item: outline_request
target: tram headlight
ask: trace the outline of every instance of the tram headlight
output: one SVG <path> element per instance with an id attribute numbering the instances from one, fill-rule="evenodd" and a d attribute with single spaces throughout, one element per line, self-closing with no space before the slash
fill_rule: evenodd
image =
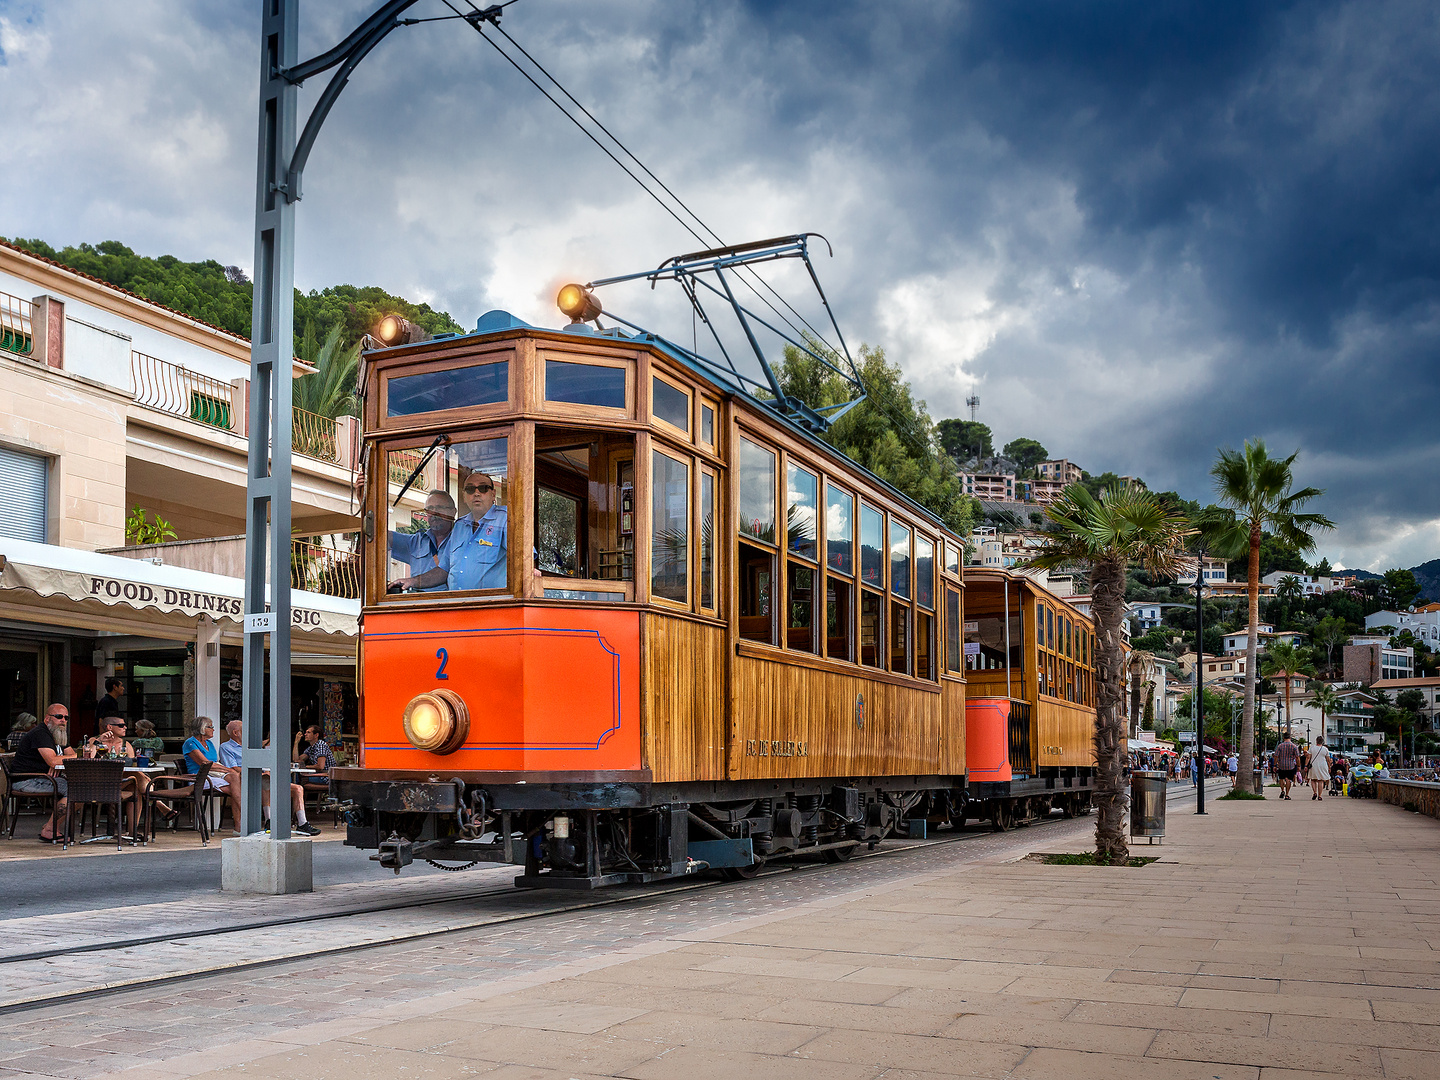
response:
<path id="1" fill-rule="evenodd" d="M 382 318 L 376 327 L 374 336 L 387 348 L 422 340 L 425 334 L 422 328 L 397 315 L 391 314 Z"/>
<path id="2" fill-rule="evenodd" d="M 597 318 L 603 311 L 601 304 L 591 291 L 581 285 L 572 283 L 562 287 L 557 297 L 557 307 L 574 323 L 588 322 Z"/>
<path id="3" fill-rule="evenodd" d="M 419 694 L 408 703 L 403 714 L 403 723 L 406 739 L 418 749 L 438 754 L 451 754 L 464 744 L 469 732 L 468 709 L 460 696 L 452 691 L 442 689 Z"/>

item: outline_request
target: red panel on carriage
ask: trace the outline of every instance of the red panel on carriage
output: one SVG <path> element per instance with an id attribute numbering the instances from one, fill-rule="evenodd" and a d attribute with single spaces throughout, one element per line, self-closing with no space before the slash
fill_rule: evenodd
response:
<path id="1" fill-rule="evenodd" d="M 487 605 L 463 610 L 367 613 L 363 633 L 364 766 L 369 769 L 432 770 L 447 776 L 456 771 L 630 771 L 641 768 L 639 696 L 639 612 L 595 609 Z M 445 688 L 459 694 L 469 710 L 470 730 L 462 749 L 444 756 L 417 750 L 405 738 L 402 719 L 406 704 L 419 693 Z"/>

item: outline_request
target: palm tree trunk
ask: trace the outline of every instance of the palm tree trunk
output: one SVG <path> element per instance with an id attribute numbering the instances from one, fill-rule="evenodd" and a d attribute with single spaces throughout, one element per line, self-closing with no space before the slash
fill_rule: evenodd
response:
<path id="1" fill-rule="evenodd" d="M 1122 862 L 1129 856 L 1124 825 L 1129 796 L 1124 787 L 1123 768 L 1127 744 L 1126 740 L 1124 648 L 1120 630 L 1124 612 L 1125 560 L 1106 559 L 1094 562 L 1091 569 L 1092 609 L 1096 624 L 1096 691 L 1097 717 L 1093 741 L 1096 770 L 1094 799 L 1097 812 L 1095 842 L 1096 860 L 1109 863 Z"/>
<path id="2" fill-rule="evenodd" d="M 1258 672 L 1257 668 L 1259 609 L 1259 561 L 1261 537 L 1260 525 L 1256 523 L 1251 527 L 1248 567 L 1248 610 L 1249 630 L 1246 654 L 1247 658 L 1244 691 L 1237 784 L 1243 784 L 1242 790 L 1251 790 L 1253 785 L 1254 739 L 1254 712 Z M 1287 717 L 1289 714 L 1289 702 L 1287 697 Z"/>

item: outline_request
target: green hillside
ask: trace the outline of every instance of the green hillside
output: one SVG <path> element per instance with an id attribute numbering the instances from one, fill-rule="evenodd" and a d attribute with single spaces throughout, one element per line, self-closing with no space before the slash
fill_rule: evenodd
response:
<path id="1" fill-rule="evenodd" d="M 187 263 L 171 255 L 152 257 L 139 255 L 116 240 L 55 249 L 40 239 L 0 239 L 248 339 L 251 330 L 252 284 L 237 266 L 226 267 L 214 260 Z M 346 284 L 304 294 L 296 289 L 294 326 L 296 355 L 307 330 L 315 341 L 324 341 L 332 327 L 340 325 L 342 346 L 349 348 L 385 314 L 398 313 L 432 333 L 463 332 L 463 328 L 447 313 L 393 295 L 378 286 L 356 286 Z"/>

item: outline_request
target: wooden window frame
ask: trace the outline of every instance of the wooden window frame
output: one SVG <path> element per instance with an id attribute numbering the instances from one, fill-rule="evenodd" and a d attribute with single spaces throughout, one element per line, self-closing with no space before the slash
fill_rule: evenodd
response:
<path id="1" fill-rule="evenodd" d="M 694 506 L 694 461 L 692 456 L 651 439 L 647 447 L 646 470 L 648 503 L 646 519 L 649 525 L 647 532 L 645 579 L 649 602 L 666 610 L 691 612 L 695 603 L 695 579 L 696 547 L 693 542 Z M 655 457 L 657 453 L 684 467 L 686 478 L 686 508 L 683 516 L 687 526 L 685 580 L 688 594 L 684 602 L 657 595 L 653 588 L 655 567 L 654 552 L 654 500 L 660 489 L 656 481 Z"/>
<path id="2" fill-rule="evenodd" d="M 681 438 L 688 444 L 696 443 L 696 394 L 693 388 L 680 383 L 652 365 L 649 372 L 650 380 L 648 403 L 648 414 L 651 424 L 659 430 L 673 438 Z M 672 389 L 682 394 L 686 400 L 686 411 L 689 429 L 682 429 L 656 414 L 654 403 L 655 382 L 662 382 Z"/>
<path id="3" fill-rule="evenodd" d="M 694 611 L 719 618 L 721 589 L 719 532 L 725 519 L 721 509 L 721 474 L 714 466 L 701 459 L 695 459 L 693 474 L 695 481 L 694 515 L 693 529 L 696 540 L 694 596 Z M 711 604 L 707 607 L 702 603 L 703 556 L 700 549 L 703 539 L 704 507 L 701 496 L 703 480 L 708 477 L 711 483 L 711 517 L 710 544 Z"/>
<path id="4" fill-rule="evenodd" d="M 436 426 L 457 421 L 482 423 L 492 417 L 505 416 L 514 412 L 520 389 L 520 368 L 522 361 L 519 351 L 512 347 L 475 354 L 468 354 L 421 362 L 393 363 L 377 371 L 378 389 L 376 405 L 376 428 L 370 435 L 378 440 L 393 431 L 408 430 L 417 426 Z M 506 401 L 449 409 L 441 409 L 392 417 L 389 413 L 389 383 L 391 379 L 475 367 L 489 366 L 501 362 L 508 362 Z"/>
<path id="5" fill-rule="evenodd" d="M 615 358 L 552 348 L 536 348 L 534 363 L 534 408 L 552 421 L 633 419 L 636 412 L 636 385 L 638 364 L 630 357 Z M 546 364 L 551 361 L 594 367 L 621 369 L 625 372 L 625 406 L 621 408 L 553 400 L 546 396 L 547 387 Z"/>
<path id="6" fill-rule="evenodd" d="M 696 397 L 694 441 L 696 445 L 709 450 L 713 455 L 718 445 L 718 437 L 716 433 L 719 427 L 720 419 L 720 411 L 718 402 L 699 393 Z M 709 409 L 711 413 L 711 426 L 712 436 L 710 440 L 705 440 L 703 436 L 703 409 Z"/>

